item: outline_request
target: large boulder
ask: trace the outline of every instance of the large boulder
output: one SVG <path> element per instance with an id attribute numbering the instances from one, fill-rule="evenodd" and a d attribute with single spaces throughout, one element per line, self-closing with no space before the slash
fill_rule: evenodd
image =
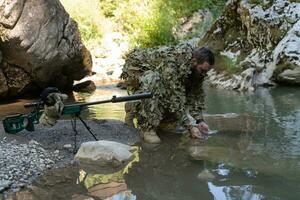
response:
<path id="1" fill-rule="evenodd" d="M 28 91 L 39 90 L 47 86 L 56 86 L 63 90 L 71 89 L 74 80 L 79 80 L 91 73 L 92 62 L 90 53 L 82 43 L 76 22 L 72 20 L 61 4 L 58 0 L 41 0 L 37 1 L 33 0 L 4 0 L 0 2 L 0 96 L 3 97 L 19 95 Z"/>
<path id="2" fill-rule="evenodd" d="M 300 25 L 300 4 L 298 1 L 286 0 L 272 0 L 261 1 L 239 0 L 232 0 L 227 6 L 223 14 L 201 40 L 199 45 L 208 45 L 216 54 L 216 71 L 210 71 L 210 82 L 217 86 L 225 88 L 244 90 L 251 90 L 258 86 L 281 84 L 281 83 L 288 84 L 300 85 L 299 79 L 300 59 Z"/>
<path id="3" fill-rule="evenodd" d="M 4 74 L 1 68 L 0 70 L 0 96 L 1 98 L 5 96 L 6 96 L 7 92 L 8 92 L 8 88 L 5 75 Z"/>

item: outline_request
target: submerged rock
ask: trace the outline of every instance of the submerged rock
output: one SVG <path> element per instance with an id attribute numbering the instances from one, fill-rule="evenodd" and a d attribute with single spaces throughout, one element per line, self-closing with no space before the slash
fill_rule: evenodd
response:
<path id="1" fill-rule="evenodd" d="M 200 142 L 187 146 L 187 150 L 192 160 L 203 161 L 209 161 L 215 163 L 222 163 L 227 164 L 236 168 L 247 169 L 252 169 L 253 171 L 257 171 L 267 175 L 278 176 L 284 177 L 293 180 L 299 180 L 299 164 L 297 159 L 290 158 L 286 158 L 279 160 L 276 156 L 271 154 L 267 154 L 263 148 L 251 143 L 248 138 L 246 141 L 242 136 L 240 139 L 235 138 L 230 139 L 225 139 L 220 136 L 218 137 L 211 137 L 208 141 Z M 203 177 L 205 177 L 206 174 L 204 173 Z"/>
<path id="2" fill-rule="evenodd" d="M 77 194 L 76 194 L 72 196 L 72 200 L 93 200 L 95 199 L 89 196 Z"/>
<path id="3" fill-rule="evenodd" d="M 110 182 L 111 183 L 103 184 L 99 184 L 92 187 L 88 189 L 88 194 L 91 196 L 97 197 L 101 199 L 107 199 L 110 197 L 114 196 L 114 195 L 122 192 L 127 190 L 127 186 L 126 183 Z"/>

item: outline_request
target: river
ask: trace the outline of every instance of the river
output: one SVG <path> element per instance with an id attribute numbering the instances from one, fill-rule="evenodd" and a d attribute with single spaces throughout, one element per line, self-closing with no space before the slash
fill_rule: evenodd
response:
<path id="1" fill-rule="evenodd" d="M 205 113 L 207 121 L 213 130 L 219 130 L 216 134 L 212 135 L 205 141 L 190 141 L 180 134 L 161 131 L 159 134 L 162 139 L 162 144 L 155 146 L 139 144 L 142 148 L 139 157 L 139 162 L 135 163 L 124 178 L 123 182 L 126 186 L 126 190 L 131 192 L 127 199 L 151 200 L 156 199 L 172 200 L 213 199 L 249 199 L 253 200 L 266 199 L 299 199 L 300 195 L 300 93 L 299 88 L 282 87 L 278 88 L 262 88 L 255 91 L 242 93 L 238 92 L 211 88 L 206 88 L 206 109 Z M 40 198 L 51 199 L 75 199 L 80 196 L 87 197 L 92 196 L 90 191 L 78 182 L 79 170 L 76 166 L 72 165 L 65 168 L 54 170 L 36 180 L 33 185 L 46 192 L 39 192 Z M 86 118 L 106 118 L 124 120 L 124 103 L 120 104 L 109 104 L 94 106 L 83 113 Z M 118 96 L 126 95 L 126 92 L 113 86 L 98 86 L 96 91 L 93 95 L 75 94 L 73 100 L 89 102 L 99 100 L 109 99 L 114 94 Z M 0 116 L 17 111 L 26 112 L 21 105 L 29 100 L 21 100 L 12 104 L 0 105 Z M 115 196 L 111 199 L 126 199 L 123 193 Z M 93 196 L 94 199 L 102 199 L 98 197 Z M 193 158 L 189 155 L 193 153 Z"/>

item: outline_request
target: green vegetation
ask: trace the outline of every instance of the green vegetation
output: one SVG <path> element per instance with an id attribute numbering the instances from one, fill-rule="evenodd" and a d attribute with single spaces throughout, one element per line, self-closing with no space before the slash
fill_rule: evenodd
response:
<path id="1" fill-rule="evenodd" d="M 175 26 L 179 23 L 181 18 L 192 15 L 196 11 L 202 8 L 208 8 L 212 10 L 215 17 L 219 16 L 222 10 L 222 6 L 224 6 L 225 1 L 215 0 L 206 1 L 202 0 L 148 0 L 140 1 L 142 0 L 120 0 L 118 1 L 114 1 L 115 9 L 109 13 L 113 13 L 112 18 L 115 21 L 121 26 L 123 31 L 130 36 L 131 41 L 134 45 L 138 45 L 144 47 L 150 47 L 165 44 L 170 44 L 176 42 L 172 31 Z M 103 3 L 110 0 L 102 0 Z"/>
<path id="2" fill-rule="evenodd" d="M 177 42 L 174 37 L 172 31 L 174 27 L 180 23 L 180 19 L 191 15 L 197 10 L 205 8 L 211 10 L 215 18 L 220 15 L 225 3 L 225 0 L 61 0 L 62 3 L 71 16 L 78 22 L 80 31 L 83 39 L 85 43 L 89 43 L 97 41 L 106 31 L 117 31 L 129 36 L 131 43 L 134 46 L 150 47 L 165 44 L 171 44 Z M 207 25 L 202 31 L 207 29 L 211 24 Z"/>
<path id="3" fill-rule="evenodd" d="M 222 56 L 222 62 L 219 63 L 223 63 L 219 65 L 218 64 L 219 68 L 215 70 L 220 71 L 224 71 L 229 74 L 236 74 L 242 71 L 242 69 L 238 67 L 238 63 L 240 62 L 236 61 L 238 62 L 235 62 L 230 58 L 226 56 Z"/>

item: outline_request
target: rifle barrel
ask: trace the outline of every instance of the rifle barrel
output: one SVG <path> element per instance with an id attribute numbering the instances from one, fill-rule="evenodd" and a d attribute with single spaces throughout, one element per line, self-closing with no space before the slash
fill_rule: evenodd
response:
<path id="1" fill-rule="evenodd" d="M 64 105 L 67 106 L 89 106 L 98 104 L 111 103 L 116 103 L 128 101 L 138 100 L 143 99 L 150 98 L 153 96 L 152 93 L 142 93 L 140 94 L 136 94 L 128 96 L 123 96 L 119 97 L 113 96 L 113 98 L 109 100 L 98 101 L 94 102 L 84 103 L 79 103 L 68 105 Z M 28 103 L 24 104 L 25 109 L 26 108 L 37 107 L 37 106 L 39 107 L 43 106 L 43 102 L 41 101 L 37 101 L 39 102 Z"/>
<path id="2" fill-rule="evenodd" d="M 25 109 L 26 108 L 37 107 L 42 107 L 43 106 L 43 102 L 42 101 L 38 101 L 36 102 L 28 103 L 24 104 Z"/>
<path id="3" fill-rule="evenodd" d="M 136 94 L 128 96 L 123 96 L 119 97 L 113 96 L 112 99 L 108 100 L 98 101 L 86 103 L 80 103 L 68 105 L 65 105 L 65 107 L 70 106 L 79 106 L 83 107 L 88 106 L 99 104 L 110 103 L 116 103 L 130 101 L 138 100 L 142 99 L 151 98 L 153 96 L 152 93 L 142 93 L 140 94 Z"/>

